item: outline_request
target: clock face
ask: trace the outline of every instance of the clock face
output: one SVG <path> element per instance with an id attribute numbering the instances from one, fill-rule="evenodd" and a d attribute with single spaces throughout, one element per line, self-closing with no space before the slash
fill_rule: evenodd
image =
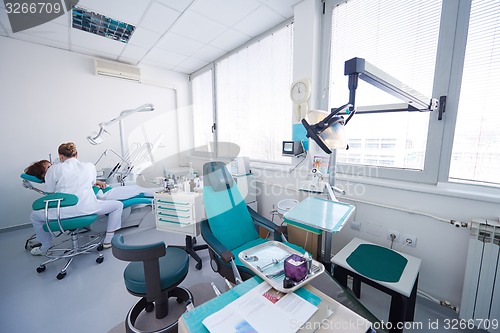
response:
<path id="1" fill-rule="evenodd" d="M 292 85 L 291 92 L 291 98 L 294 103 L 303 103 L 307 101 L 310 97 L 311 92 L 310 85 L 305 81 L 297 81 Z"/>

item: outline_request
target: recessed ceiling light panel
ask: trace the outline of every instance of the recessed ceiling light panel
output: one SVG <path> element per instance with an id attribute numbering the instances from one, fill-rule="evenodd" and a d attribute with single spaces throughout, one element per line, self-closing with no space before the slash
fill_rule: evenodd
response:
<path id="1" fill-rule="evenodd" d="M 127 43 L 135 29 L 135 26 L 113 19 L 101 14 L 93 12 L 83 8 L 75 6 L 72 11 L 72 27 L 76 29 L 86 31 L 97 35 L 106 37 L 120 42 Z"/>

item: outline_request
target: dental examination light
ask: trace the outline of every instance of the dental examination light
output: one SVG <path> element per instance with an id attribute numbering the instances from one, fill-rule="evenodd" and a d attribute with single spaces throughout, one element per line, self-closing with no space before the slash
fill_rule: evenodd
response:
<path id="1" fill-rule="evenodd" d="M 334 149 L 348 149 L 344 127 L 352 117 L 356 111 L 351 110 L 352 104 L 347 103 L 331 111 L 330 115 L 326 111 L 316 110 L 309 110 L 305 118 L 301 121 L 307 132 L 306 136 L 314 140 L 323 151 L 328 154 L 331 154 Z M 338 116 L 339 112 L 344 111 L 350 115 L 345 120 L 343 116 Z"/>
<path id="2" fill-rule="evenodd" d="M 137 112 L 149 112 L 154 110 L 153 104 L 145 104 L 137 108 L 130 110 L 125 110 L 121 112 L 119 116 L 109 121 L 100 123 L 99 125 L 99 131 L 93 133 L 87 137 L 88 141 L 93 145 L 98 145 L 104 141 L 103 137 L 104 133 L 108 133 L 105 129 L 105 127 L 109 126 L 117 122 L 119 122 L 120 139 L 121 149 L 122 156 L 125 156 L 127 150 L 125 146 L 124 137 L 124 130 L 122 120 L 127 117 Z"/>

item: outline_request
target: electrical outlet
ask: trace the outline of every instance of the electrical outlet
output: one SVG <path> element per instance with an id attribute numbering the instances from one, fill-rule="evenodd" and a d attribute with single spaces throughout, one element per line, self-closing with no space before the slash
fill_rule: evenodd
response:
<path id="1" fill-rule="evenodd" d="M 407 247 L 416 247 L 417 237 L 413 235 L 403 235 L 402 239 L 402 243 L 405 244 L 406 244 Z"/>
<path id="2" fill-rule="evenodd" d="M 400 241 L 400 232 L 392 229 L 388 229 L 387 232 L 387 239 L 392 241 L 393 237 L 394 236 L 395 236 L 394 241 L 395 243 L 399 243 Z"/>

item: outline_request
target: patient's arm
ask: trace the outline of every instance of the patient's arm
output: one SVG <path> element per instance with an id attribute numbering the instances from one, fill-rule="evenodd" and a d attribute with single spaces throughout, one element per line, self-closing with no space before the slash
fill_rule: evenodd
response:
<path id="1" fill-rule="evenodd" d="M 97 179 L 94 186 L 96 186 L 100 188 L 101 189 L 103 189 L 107 187 L 107 184 L 105 182 L 98 180 Z"/>

